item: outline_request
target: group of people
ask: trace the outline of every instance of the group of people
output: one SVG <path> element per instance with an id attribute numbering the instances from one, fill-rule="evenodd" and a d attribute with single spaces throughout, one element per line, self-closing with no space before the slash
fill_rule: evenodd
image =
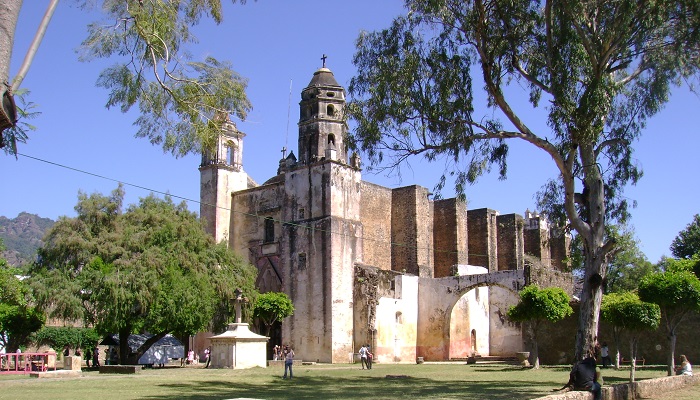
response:
<path id="1" fill-rule="evenodd" d="M 359 353 L 361 360 L 362 365 L 362 369 L 363 369 L 367 368 L 368 370 L 373 368 L 372 367 L 373 355 L 370 350 L 370 347 L 367 343 L 360 348 Z"/>
<path id="2" fill-rule="evenodd" d="M 591 352 L 582 360 L 574 364 L 570 373 L 570 377 L 568 383 L 561 389 L 569 388 L 575 390 L 588 391 L 594 394 L 594 400 L 600 400 L 602 395 L 602 390 L 603 380 L 600 369 L 596 364 L 595 354 Z M 685 355 L 680 355 L 679 360 L 680 364 L 675 368 L 678 375 L 693 375 L 692 370 L 692 366 Z M 608 346 L 605 342 L 600 348 L 600 357 L 604 367 L 611 365 Z"/>
<path id="3" fill-rule="evenodd" d="M 83 357 L 85 361 L 87 368 L 91 368 L 91 361 L 92 363 L 92 367 L 96 368 L 100 366 L 99 357 L 99 349 L 96 344 L 92 349 L 89 347 L 85 349 L 84 354 L 80 347 L 76 348 L 74 355 L 79 357 Z M 70 346 L 66 345 L 63 350 L 63 356 L 66 357 L 70 355 Z M 110 360 L 110 353 L 108 353 L 108 350 L 105 350 L 105 360 L 108 364 Z M 113 357 L 117 357 L 116 350 L 112 348 Z"/>

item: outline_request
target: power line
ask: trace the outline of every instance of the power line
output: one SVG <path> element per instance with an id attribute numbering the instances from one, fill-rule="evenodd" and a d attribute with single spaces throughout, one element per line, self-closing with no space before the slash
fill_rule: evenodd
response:
<path id="1" fill-rule="evenodd" d="M 20 153 L 18 151 L 17 155 L 58 167 L 110 181 L 124 185 L 163 195 L 206 206 L 224 210 L 241 215 L 257 218 L 270 218 L 266 216 L 230 209 L 230 208 L 207 203 L 155 189 L 121 180 L 59 163 Z M 331 230 L 315 228 L 307 224 L 280 220 L 271 218 L 275 222 L 279 223 L 283 226 L 291 226 L 299 228 L 348 237 L 364 241 L 373 242 L 386 245 L 390 247 L 400 247 L 419 250 L 431 250 L 436 253 L 457 253 L 457 251 L 451 250 L 445 250 L 433 247 L 421 247 L 403 243 L 394 242 L 371 238 L 364 235 L 360 236 L 353 235 L 342 232 L 336 232 Z M 485 254 L 468 253 L 468 256 L 483 257 L 490 257 Z M 548 258 L 539 258 L 546 261 Z"/>

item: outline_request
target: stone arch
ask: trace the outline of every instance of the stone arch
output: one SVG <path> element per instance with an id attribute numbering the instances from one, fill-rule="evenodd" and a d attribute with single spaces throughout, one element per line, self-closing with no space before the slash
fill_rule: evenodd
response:
<path id="1" fill-rule="evenodd" d="M 503 320 L 494 325 L 493 320 L 504 317 L 503 307 L 516 304 L 501 304 L 494 309 L 492 296 L 486 295 L 497 290 L 499 298 L 511 298 L 516 299 L 519 291 L 525 284 L 525 276 L 522 270 L 511 271 L 503 271 L 420 280 L 421 294 L 419 301 L 418 342 L 417 356 L 421 356 L 428 360 L 448 360 L 451 356 L 451 329 L 453 322 L 453 313 L 455 306 L 459 307 L 460 298 L 479 287 L 482 304 L 488 305 L 488 309 L 484 311 L 484 319 L 488 324 L 484 323 L 481 328 L 477 327 L 477 342 L 483 356 L 493 354 L 493 330 L 504 326 Z M 506 349 L 506 353 L 517 351 L 514 343 L 521 343 L 519 329 L 516 333 L 518 341 L 512 331 L 508 333 L 510 347 Z M 463 333 L 462 354 L 466 354 L 469 348 L 471 327 Z M 498 348 L 495 352 L 499 354 L 505 352 Z M 505 324 L 514 325 L 505 320 Z M 487 288 L 485 294 L 482 288 Z M 477 296 L 473 293 L 474 301 Z"/>

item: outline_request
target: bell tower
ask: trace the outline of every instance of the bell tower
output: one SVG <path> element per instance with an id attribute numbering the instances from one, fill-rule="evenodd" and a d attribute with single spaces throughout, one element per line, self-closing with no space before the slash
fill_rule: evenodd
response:
<path id="1" fill-rule="evenodd" d="M 215 147 L 208 151 L 204 151 L 202 155 L 202 162 L 199 168 L 200 174 L 200 216 L 205 222 L 205 227 L 208 233 L 212 234 L 217 242 L 225 240 L 228 244 L 232 201 L 231 192 L 247 189 L 248 176 L 243 169 L 242 161 L 243 139 L 246 135 L 239 131 L 236 126 L 227 115 L 218 115 L 215 122 L 222 124 L 222 133 L 217 140 Z"/>
<path id="2" fill-rule="evenodd" d="M 347 164 L 347 150 L 345 141 L 347 137 L 347 126 L 344 120 L 343 115 L 345 104 L 345 91 L 337 82 L 333 74 L 325 65 L 326 56 L 322 56 L 323 66 L 315 72 L 309 84 L 301 93 L 298 147 L 300 164 L 307 165 L 323 159 L 332 160 Z"/>

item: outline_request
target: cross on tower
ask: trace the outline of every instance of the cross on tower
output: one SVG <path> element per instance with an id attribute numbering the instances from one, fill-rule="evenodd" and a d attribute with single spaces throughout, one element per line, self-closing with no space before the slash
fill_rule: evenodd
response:
<path id="1" fill-rule="evenodd" d="M 326 63 L 327 55 L 323 54 L 323 56 L 321 58 L 323 63 L 322 67 L 324 68 L 326 67 Z"/>
<path id="2" fill-rule="evenodd" d="M 286 150 L 287 152 L 286 146 L 283 146 L 281 151 L 282 153 L 282 158 L 284 159 L 286 156 Z"/>

